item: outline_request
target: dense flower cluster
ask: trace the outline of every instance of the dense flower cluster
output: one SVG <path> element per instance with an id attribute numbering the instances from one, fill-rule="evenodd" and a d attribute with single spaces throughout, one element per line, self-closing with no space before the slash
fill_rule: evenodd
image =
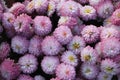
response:
<path id="1" fill-rule="evenodd" d="M 120 80 L 120 0 L 21 0 L 17 2 L 17 0 L 9 0 L 12 2 L 5 0 L 0 0 L 0 80 L 58 80 Z M 11 5 L 6 5 L 9 4 Z"/>

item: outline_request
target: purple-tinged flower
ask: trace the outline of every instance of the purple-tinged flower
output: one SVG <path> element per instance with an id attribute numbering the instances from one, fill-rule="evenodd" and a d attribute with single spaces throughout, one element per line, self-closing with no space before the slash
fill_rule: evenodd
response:
<path id="1" fill-rule="evenodd" d="M 2 42 L 0 45 L 0 60 L 4 60 L 9 54 L 10 50 L 10 45 L 6 42 Z"/>
<path id="2" fill-rule="evenodd" d="M 14 29 L 13 25 L 15 20 L 15 16 L 11 13 L 5 12 L 7 13 L 3 13 L 3 15 L 2 22 L 5 29 Z"/>
<path id="3" fill-rule="evenodd" d="M 41 45 L 41 43 L 43 39 L 40 37 L 36 35 L 32 38 L 31 38 L 29 46 L 28 50 L 29 48 L 29 53 L 34 54 L 32 55 L 38 56 L 42 54 Z"/>
<path id="4" fill-rule="evenodd" d="M 17 80 L 35 80 L 29 75 L 21 74 L 18 78 Z"/>
<path id="5" fill-rule="evenodd" d="M 67 46 L 68 50 L 70 50 L 74 52 L 76 54 L 80 54 L 81 50 L 86 46 L 86 44 L 84 40 L 81 36 L 74 36 L 72 40 L 69 42 Z"/>
<path id="6" fill-rule="evenodd" d="M 117 39 L 113 38 L 109 38 L 107 39 L 102 41 L 101 46 L 102 44 L 101 48 L 102 46 L 102 52 L 105 58 L 106 57 L 114 57 L 118 55 L 119 53 L 120 55 L 120 41 Z"/>
<path id="7" fill-rule="evenodd" d="M 37 13 L 40 14 L 45 14 L 47 12 L 48 2 L 50 1 L 46 0 L 33 0 L 35 4 L 35 8 Z"/>
<path id="8" fill-rule="evenodd" d="M 81 67 L 81 72 L 82 76 L 86 78 L 87 79 L 88 79 L 92 80 L 96 78 L 99 72 L 97 65 L 89 64 L 83 63 Z"/>
<path id="9" fill-rule="evenodd" d="M 59 79 L 66 80 L 70 80 L 74 79 L 76 75 L 75 68 L 73 66 L 62 63 L 58 65 L 56 69 L 56 75 Z"/>
<path id="10" fill-rule="evenodd" d="M 99 40 L 100 36 L 100 32 L 98 28 L 96 26 L 92 25 L 87 25 L 89 26 L 85 26 L 82 31 L 81 33 L 83 38 L 84 38 L 85 42 L 89 44 L 94 43 Z"/>
<path id="11" fill-rule="evenodd" d="M 35 8 L 35 4 L 34 0 L 31 1 L 26 4 L 26 12 L 30 14 L 34 12 Z"/>
<path id="12" fill-rule="evenodd" d="M 33 21 L 31 17 L 26 14 L 22 14 L 19 16 L 17 16 L 16 21 L 15 19 L 14 26 L 15 30 L 17 33 L 18 34 L 23 36 L 29 38 L 33 35 L 34 31 L 33 25 Z"/>
<path id="13" fill-rule="evenodd" d="M 105 72 L 100 72 L 98 76 L 97 75 L 97 80 L 112 80 L 112 78 L 113 76 L 109 74 L 103 73 Z"/>
<path id="14" fill-rule="evenodd" d="M 50 19 L 48 18 L 50 17 L 44 16 L 36 16 L 34 20 L 34 23 L 35 33 L 40 36 L 44 36 L 50 33 L 52 29 L 52 24 Z"/>
<path id="15" fill-rule="evenodd" d="M 102 18 L 109 18 L 107 17 L 111 16 L 112 12 L 113 14 L 114 8 L 114 7 L 112 3 L 110 3 L 112 2 L 108 0 L 104 2 L 102 2 L 99 6 L 98 5 L 96 9 L 97 11 L 98 16 Z"/>
<path id="16" fill-rule="evenodd" d="M 18 59 L 20 60 L 18 62 L 20 66 L 22 72 L 25 73 L 30 74 L 36 71 L 37 69 L 38 64 L 37 59 L 36 57 L 30 54 L 27 54 L 25 55 Z"/>
<path id="17" fill-rule="evenodd" d="M 42 61 L 41 64 L 42 70 L 47 74 L 54 74 L 55 72 L 56 67 L 60 64 L 59 59 L 58 57 L 50 56 L 45 56 Z"/>
<path id="18" fill-rule="evenodd" d="M 15 79 L 19 76 L 20 72 L 20 66 L 16 63 L 13 62 L 15 61 L 10 59 L 6 59 L 1 63 L 0 68 L 0 70 L 2 77 L 6 79 L 7 80 L 11 80 Z"/>
<path id="19" fill-rule="evenodd" d="M 34 78 L 34 80 L 45 80 L 45 78 L 44 77 L 40 75 L 36 75 Z"/>
<path id="20" fill-rule="evenodd" d="M 119 65 L 111 59 L 106 59 L 101 61 L 101 67 L 100 65 L 101 71 L 102 71 L 106 73 L 107 74 L 111 75 L 115 75 L 119 73 L 120 72 L 119 69 Z"/>
<path id="21" fill-rule="evenodd" d="M 107 27 L 103 28 L 103 30 L 101 32 L 100 36 L 101 40 L 103 40 L 109 38 L 113 38 L 120 39 L 120 34 L 119 36 L 120 33 L 116 28 L 112 27 Z"/>
<path id="22" fill-rule="evenodd" d="M 73 52 L 69 51 L 65 51 L 62 55 L 61 57 L 61 61 L 65 64 L 72 65 L 73 66 L 77 66 L 78 64 L 78 58 L 77 57 Z"/>
<path id="23" fill-rule="evenodd" d="M 60 53 L 58 52 L 60 52 L 62 47 L 60 43 L 52 36 L 46 36 L 44 40 L 43 40 L 41 44 L 41 48 L 44 54 L 47 55 L 56 55 Z"/>
<path id="24" fill-rule="evenodd" d="M 13 52 L 15 52 L 19 54 L 23 54 L 28 51 L 29 43 L 29 41 L 24 37 L 20 36 L 16 36 L 12 38 L 11 43 L 11 47 L 13 50 Z"/>
<path id="25" fill-rule="evenodd" d="M 51 17 L 54 12 L 55 12 L 56 8 L 56 3 L 54 1 L 50 0 L 48 4 L 47 13 L 47 15 Z"/>
<path id="26" fill-rule="evenodd" d="M 67 1 L 64 2 L 64 1 L 60 3 L 59 4 L 57 8 L 58 15 L 63 16 L 77 17 L 79 14 L 79 9 L 78 5 L 75 1 L 69 0 Z M 64 6 L 64 4 L 65 4 L 65 5 Z"/>
<path id="27" fill-rule="evenodd" d="M 53 33 L 53 34 L 58 41 L 63 45 L 67 44 L 71 41 L 73 36 L 71 31 L 69 27 L 65 26 L 61 26 L 57 27 Z"/>
<path id="28" fill-rule="evenodd" d="M 113 13 L 111 17 L 111 22 L 115 25 L 120 26 L 120 9 L 116 9 Z"/>
<path id="29" fill-rule="evenodd" d="M 96 9 L 94 7 L 86 5 L 87 6 L 82 7 L 80 11 L 80 15 L 81 15 L 83 20 L 87 21 L 92 19 L 96 19 L 96 15 L 97 17 L 96 13 Z"/>
<path id="30" fill-rule="evenodd" d="M 89 46 L 85 47 L 81 52 L 81 61 L 86 62 L 84 63 L 95 64 L 98 60 L 99 56 L 96 50 Z"/>
<path id="31" fill-rule="evenodd" d="M 17 16 L 21 14 L 26 12 L 25 5 L 19 2 L 15 3 L 13 5 L 9 10 L 9 12 L 13 13 L 16 17 Z"/>

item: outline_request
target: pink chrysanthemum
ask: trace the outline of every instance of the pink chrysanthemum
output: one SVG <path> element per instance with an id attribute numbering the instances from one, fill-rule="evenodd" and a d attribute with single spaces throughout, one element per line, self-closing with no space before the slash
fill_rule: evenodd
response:
<path id="1" fill-rule="evenodd" d="M 106 57 L 113 57 L 118 55 L 119 53 L 120 55 L 120 41 L 114 38 L 109 38 L 107 39 L 102 41 L 101 46 L 102 44 L 102 52 L 105 58 Z"/>
<path id="2" fill-rule="evenodd" d="M 54 1 L 50 0 L 48 6 L 47 11 L 47 15 L 51 17 L 54 12 L 55 12 L 56 8 L 56 3 Z"/>
<path id="3" fill-rule="evenodd" d="M 101 32 L 100 36 L 101 40 L 103 40 L 109 38 L 113 38 L 120 39 L 120 34 L 119 36 L 120 33 L 116 28 L 112 27 L 105 27 L 107 28 L 103 28 L 103 30 Z"/>
<path id="4" fill-rule="evenodd" d="M 104 73 L 105 72 L 100 72 L 98 76 L 97 75 L 97 80 L 112 80 L 112 77 L 114 76 Z"/>
<path id="5" fill-rule="evenodd" d="M 31 14 L 32 13 L 34 12 L 35 8 L 35 4 L 34 0 L 33 0 L 29 2 L 28 2 L 26 6 L 26 12 Z"/>
<path id="6" fill-rule="evenodd" d="M 9 12 L 13 13 L 16 17 L 17 16 L 21 14 L 26 12 L 25 7 L 25 5 L 19 2 L 15 3 L 13 5 L 9 10 Z"/>
<path id="7" fill-rule="evenodd" d="M 34 78 L 34 80 L 45 80 L 45 78 L 44 77 L 40 75 L 36 75 Z"/>
<path id="8" fill-rule="evenodd" d="M 15 52 L 19 54 L 23 54 L 28 51 L 29 43 L 29 41 L 25 38 L 20 36 L 16 36 L 12 38 L 11 42 L 11 46 L 14 52 Z"/>
<path id="9" fill-rule="evenodd" d="M 92 80 L 96 78 L 98 74 L 98 70 L 99 71 L 96 65 L 89 64 L 83 63 L 81 67 L 81 72 L 82 76 L 86 78 L 87 79 L 88 79 Z"/>
<path id="10" fill-rule="evenodd" d="M 81 50 L 86 46 L 86 44 L 83 38 L 79 36 L 74 36 L 73 38 L 67 46 L 68 50 L 69 50 L 73 51 L 75 54 L 80 54 Z"/>
<path id="11" fill-rule="evenodd" d="M 0 60 L 2 60 L 6 58 L 9 54 L 10 50 L 10 45 L 6 42 L 2 42 L 0 45 Z"/>
<path id="12" fill-rule="evenodd" d="M 120 9 L 116 9 L 113 13 L 111 17 L 111 22 L 116 25 L 119 26 L 120 26 Z"/>
<path id="13" fill-rule="evenodd" d="M 52 28 L 52 24 L 49 18 L 50 17 L 42 16 L 36 16 L 34 20 L 34 24 L 35 32 L 37 35 L 44 36 L 50 33 Z"/>
<path id="14" fill-rule="evenodd" d="M 76 66 L 78 65 L 78 61 L 77 57 L 73 52 L 69 51 L 65 51 L 61 57 L 61 61 L 64 63 L 69 65 Z"/>
<path id="15" fill-rule="evenodd" d="M 45 56 L 42 61 L 41 64 L 42 70 L 47 74 L 54 74 L 55 72 L 56 67 L 60 64 L 59 59 L 58 57 L 50 56 Z"/>
<path id="16" fill-rule="evenodd" d="M 75 69 L 73 66 L 61 63 L 61 64 L 57 66 L 56 71 L 56 75 L 59 79 L 66 80 L 70 80 L 74 79 L 76 74 Z"/>
<path id="17" fill-rule="evenodd" d="M 115 75 L 120 72 L 119 69 L 119 65 L 111 59 L 104 59 L 106 60 L 102 60 L 101 63 L 101 68 L 100 66 L 101 70 L 102 71 L 110 75 Z"/>
<path id="18" fill-rule="evenodd" d="M 22 72 L 25 73 L 31 74 L 32 73 L 36 71 L 37 69 L 38 64 L 37 59 L 36 57 L 30 54 L 27 54 L 22 57 L 18 59 L 20 60 L 18 62 L 20 66 Z"/>
<path id="19" fill-rule="evenodd" d="M 99 55 L 98 54 L 96 50 L 89 46 L 85 47 L 81 52 L 81 61 L 85 62 L 86 63 L 95 64 L 98 60 Z"/>
<path id="20" fill-rule="evenodd" d="M 113 14 L 114 8 L 114 7 L 110 0 L 108 0 L 102 3 L 98 6 L 97 7 L 96 9 L 97 11 L 98 16 L 102 18 L 109 18 L 107 17 L 111 16 L 112 12 Z"/>
<path id="21" fill-rule="evenodd" d="M 21 74 L 18 78 L 17 80 L 35 80 L 29 75 Z"/>
<path id="22" fill-rule="evenodd" d="M 62 47 L 60 43 L 52 36 L 47 36 L 42 42 L 41 44 L 42 50 L 45 55 L 56 55 L 60 52 Z"/>
<path id="23" fill-rule="evenodd" d="M 49 80 L 60 80 L 60 79 L 56 77 L 57 78 L 52 78 Z"/>
<path id="24" fill-rule="evenodd" d="M 64 45 L 69 43 L 72 39 L 73 36 L 71 31 L 69 27 L 65 26 L 59 26 L 58 29 L 57 27 L 53 33 L 55 37 L 60 43 Z"/>
<path id="25" fill-rule="evenodd" d="M 63 16 L 61 16 L 58 22 L 58 26 L 69 26 L 67 27 L 71 28 L 75 27 L 78 23 L 78 19 L 73 17 Z"/>
<path id="26" fill-rule="evenodd" d="M 38 56 L 42 54 L 41 45 L 41 43 L 43 39 L 40 37 L 35 35 L 33 38 L 31 38 L 29 46 L 28 50 L 29 48 L 29 53 L 34 54 L 32 55 Z"/>
<path id="27" fill-rule="evenodd" d="M 1 63 L 0 67 L 0 71 L 3 78 L 5 78 L 5 80 L 11 80 L 15 79 L 19 76 L 20 72 L 20 66 L 17 64 L 13 62 L 15 61 L 10 59 L 6 59 Z"/>
<path id="28" fill-rule="evenodd" d="M 92 25 L 87 25 L 89 26 L 84 27 L 81 33 L 83 38 L 84 38 L 85 42 L 89 44 L 94 43 L 99 40 L 100 36 L 100 34 L 99 30 L 96 26 Z"/>
<path id="29" fill-rule="evenodd" d="M 69 1 L 61 2 L 58 6 L 57 8 L 59 9 L 57 9 L 58 15 L 63 16 L 77 17 L 79 14 L 79 9 L 78 4 L 74 1 L 70 0 Z M 64 4 L 65 4 L 65 5 L 64 6 Z"/>
<path id="30" fill-rule="evenodd" d="M 15 16 L 11 13 L 5 12 L 7 13 L 3 13 L 3 15 L 2 22 L 5 29 L 12 29 L 10 28 L 14 29 L 13 24 L 15 20 Z"/>
<path id="31" fill-rule="evenodd" d="M 96 15 L 97 17 L 96 13 L 96 9 L 94 7 L 86 5 L 87 6 L 82 7 L 80 11 L 80 15 L 81 15 L 83 20 L 87 21 L 92 19 L 96 19 Z"/>
<path id="32" fill-rule="evenodd" d="M 45 14 L 47 12 L 48 2 L 50 1 L 46 0 L 33 0 L 35 4 L 35 8 L 37 13 L 40 14 Z"/>
<path id="33" fill-rule="evenodd" d="M 33 35 L 34 31 L 33 25 L 33 21 L 31 17 L 26 14 L 21 14 L 19 17 L 18 15 L 14 23 L 14 27 L 17 33 L 18 34 L 26 37 L 29 38 Z"/>

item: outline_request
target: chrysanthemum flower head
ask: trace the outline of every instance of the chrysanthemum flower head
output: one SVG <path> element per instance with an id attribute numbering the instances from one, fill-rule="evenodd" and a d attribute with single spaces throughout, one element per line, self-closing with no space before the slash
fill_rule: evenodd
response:
<path id="1" fill-rule="evenodd" d="M 61 61 L 66 64 L 74 66 L 77 66 L 78 62 L 77 56 L 71 51 L 65 51 L 61 57 Z"/>
<path id="2" fill-rule="evenodd" d="M 58 52 L 60 52 L 62 47 L 60 43 L 52 36 L 46 36 L 42 42 L 41 44 L 41 48 L 44 54 L 47 55 L 56 55 L 60 53 Z"/>
<path id="3" fill-rule="evenodd" d="M 21 14 L 26 12 L 25 5 L 19 2 L 15 3 L 13 5 L 9 10 L 9 12 L 13 13 L 16 17 L 17 16 Z"/>
<path id="4" fill-rule="evenodd" d="M 82 76 L 86 78 L 87 79 L 95 79 L 97 77 L 98 73 L 98 71 L 99 71 L 97 66 L 95 65 L 84 63 L 83 63 L 81 67 L 81 72 Z"/>
<path id="5" fill-rule="evenodd" d="M 27 54 L 25 55 L 18 59 L 20 60 L 18 62 L 20 66 L 22 72 L 25 73 L 30 74 L 36 71 L 37 69 L 38 64 L 37 59 L 36 57 L 30 54 Z"/>
<path id="6" fill-rule="evenodd" d="M 17 33 L 18 34 L 23 36 L 29 38 L 33 35 L 34 31 L 33 25 L 33 21 L 31 17 L 26 14 L 22 14 L 18 16 L 17 15 L 16 21 L 15 19 L 14 26 L 15 30 Z"/>
<path id="7" fill-rule="evenodd" d="M 35 8 L 35 1 L 33 0 L 29 2 L 28 3 L 26 6 L 26 12 L 31 14 L 32 13 L 34 12 Z"/>
<path id="8" fill-rule="evenodd" d="M 13 37 L 11 41 L 11 45 L 13 52 L 15 52 L 19 54 L 23 54 L 28 51 L 29 43 L 29 41 L 24 37 L 20 36 L 16 36 L 14 37 Z"/>
<path id="9" fill-rule="evenodd" d="M 28 50 L 29 50 L 29 53 L 34 54 L 32 55 L 38 56 L 42 54 L 41 45 L 41 43 L 43 39 L 40 37 L 36 35 L 32 38 L 31 38 Z"/>
<path id="10" fill-rule="evenodd" d="M 6 79 L 7 80 L 11 80 L 15 79 L 19 76 L 20 72 L 20 66 L 16 63 L 13 62 L 15 61 L 10 59 L 6 59 L 1 63 L 0 68 L 0 70 L 2 77 Z"/>
<path id="11" fill-rule="evenodd" d="M 110 75 L 115 75 L 119 73 L 120 72 L 119 69 L 119 65 L 111 59 L 104 59 L 106 60 L 102 60 L 101 65 L 100 69 L 101 67 L 101 71 L 102 71 Z"/>
<path id="12" fill-rule="evenodd" d="M 44 36 L 50 33 L 52 28 L 52 24 L 49 18 L 50 17 L 42 16 L 36 16 L 34 20 L 34 23 L 35 33 L 40 36 Z"/>
<path id="13" fill-rule="evenodd" d="M 87 21 L 92 19 L 96 19 L 96 9 L 94 7 L 86 5 L 87 6 L 82 7 L 80 11 L 80 15 L 82 16 L 82 19 Z"/>
<path id="14" fill-rule="evenodd" d="M 59 26 L 58 29 L 57 27 L 53 33 L 55 37 L 60 43 L 64 45 L 69 43 L 72 39 L 73 36 L 71 31 L 69 27 L 65 26 Z"/>
<path id="15" fill-rule="evenodd" d="M 95 64 L 97 61 L 99 56 L 96 50 L 89 46 L 85 47 L 81 52 L 81 61 L 85 62 L 86 63 Z"/>
<path id="16" fill-rule="evenodd" d="M 42 61 L 41 64 L 42 70 L 47 74 L 54 74 L 55 72 L 56 67 L 60 64 L 59 59 L 58 57 L 50 56 L 45 56 Z"/>
<path id="17" fill-rule="evenodd" d="M 96 26 L 92 25 L 87 25 L 89 26 L 85 26 L 82 31 L 81 33 L 83 38 L 84 38 L 85 42 L 89 44 L 94 43 L 99 40 L 100 36 L 100 32 L 98 28 Z"/>
<path id="18" fill-rule="evenodd" d="M 74 52 L 76 54 L 80 54 L 81 50 L 86 46 L 86 44 L 84 40 L 81 36 L 74 36 L 72 40 L 71 40 L 67 46 L 68 50 L 70 50 Z"/>
<path id="19" fill-rule="evenodd" d="M 76 74 L 75 69 L 73 66 L 62 63 L 58 65 L 56 69 L 56 76 L 60 79 L 65 80 L 69 80 L 70 78 L 70 80 L 74 79 Z"/>

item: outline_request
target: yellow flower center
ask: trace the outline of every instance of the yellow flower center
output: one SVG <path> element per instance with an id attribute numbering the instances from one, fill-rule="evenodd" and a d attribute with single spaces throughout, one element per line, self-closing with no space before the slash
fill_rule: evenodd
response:
<path id="1" fill-rule="evenodd" d="M 105 80 L 109 77 L 106 75 L 102 76 L 104 77 L 104 80 Z"/>
<path id="2" fill-rule="evenodd" d="M 84 57 L 85 61 L 89 61 L 91 58 L 91 56 L 89 55 L 85 55 Z"/>
<path id="3" fill-rule="evenodd" d="M 86 13 L 90 13 L 92 11 L 89 9 L 85 9 L 84 13 L 85 12 Z"/>
<path id="4" fill-rule="evenodd" d="M 52 5 L 50 3 L 48 6 L 48 11 L 52 10 Z"/>
<path id="5" fill-rule="evenodd" d="M 113 71 L 113 68 L 109 67 L 108 68 L 107 66 L 106 71 L 111 72 Z"/>
<path id="6" fill-rule="evenodd" d="M 75 49 L 78 49 L 80 46 L 80 44 L 75 42 L 73 45 L 74 50 Z"/>
<path id="7" fill-rule="evenodd" d="M 75 60 L 75 58 L 71 55 L 70 57 L 69 55 L 69 60 L 72 62 L 76 61 Z"/>
<path id="8" fill-rule="evenodd" d="M 15 48 L 18 50 L 20 50 L 20 46 L 16 45 Z"/>
<path id="9" fill-rule="evenodd" d="M 90 73 L 92 71 L 90 69 L 86 69 L 85 73 Z"/>

